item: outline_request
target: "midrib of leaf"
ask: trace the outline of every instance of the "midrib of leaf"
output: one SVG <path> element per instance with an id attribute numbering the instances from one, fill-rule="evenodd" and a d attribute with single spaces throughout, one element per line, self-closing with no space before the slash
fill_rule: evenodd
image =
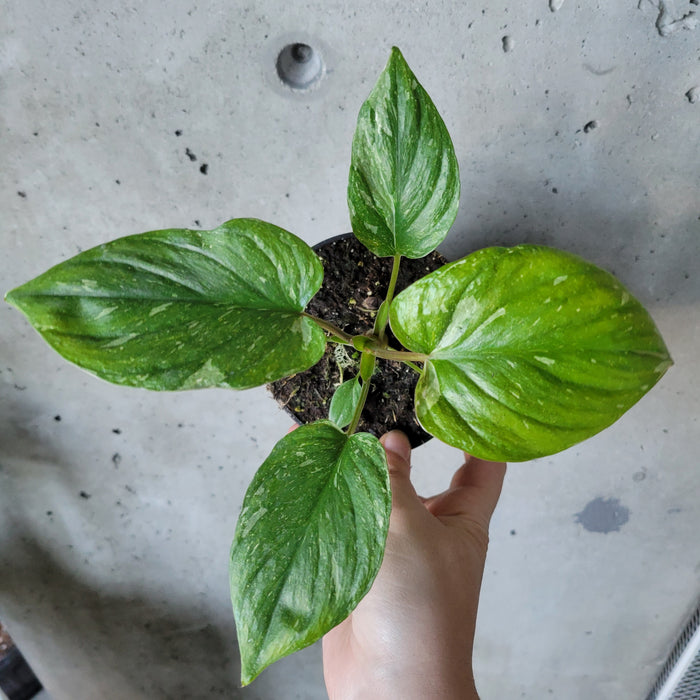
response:
<path id="1" fill-rule="evenodd" d="M 392 232 L 394 247 L 394 252 L 397 247 L 397 231 L 399 224 L 403 222 L 399 205 L 401 201 L 401 196 L 402 192 L 400 179 L 402 160 L 402 150 L 401 146 L 402 142 L 400 131 L 402 122 L 402 116 L 403 110 L 401 106 L 401 101 L 399 97 L 399 77 L 400 67 L 397 61 L 393 73 L 394 84 L 392 93 L 395 97 L 397 122 L 394 137 L 395 144 L 394 153 L 394 184 L 393 213 Z"/>
<path id="2" fill-rule="evenodd" d="M 275 596 L 273 609 L 277 608 L 281 596 L 284 590 L 294 564 L 304 544 L 307 542 L 309 529 L 308 524 L 315 517 L 321 506 L 326 500 L 328 496 L 329 485 L 333 482 L 335 475 L 340 472 L 341 458 L 346 449 L 349 445 L 350 439 L 346 438 L 345 444 L 342 448 L 336 461 L 336 466 L 321 490 L 319 497 L 307 519 L 303 537 L 302 537 L 294 548 L 293 553 L 290 558 L 290 564 L 285 571 L 282 583 L 278 588 Z M 265 643 L 269 635 L 272 621 L 272 615 L 267 621 L 263 638 L 263 642 L 260 646 L 261 649 L 265 647 Z M 353 518 L 355 518 L 354 509 L 353 507 Z M 256 658 L 260 657 L 259 651 Z"/>
<path id="3" fill-rule="evenodd" d="M 555 350 L 548 348 L 540 347 L 529 349 L 525 351 L 513 351 L 506 347 L 502 348 L 490 348 L 486 350 L 480 350 L 463 353 L 459 351 L 459 346 L 456 342 L 445 348 L 429 353 L 429 360 L 445 360 L 457 364 L 454 360 L 482 360 L 491 356 L 505 356 L 527 362 L 531 362 L 533 354 L 541 354 L 547 356 L 555 356 L 551 359 L 576 356 L 584 351 L 595 355 L 603 355 L 607 354 L 618 355 L 622 353 L 646 357 L 653 357 L 664 360 L 668 355 L 661 352 L 634 349 L 618 350 L 602 350 L 599 346 L 594 347 L 587 344 L 577 345 L 570 350 L 560 349 Z"/>
<path id="4" fill-rule="evenodd" d="M 182 297 L 171 297 L 157 295 L 149 296 L 142 296 L 105 294 L 61 293 L 47 292 L 12 294 L 11 298 L 34 297 L 47 297 L 59 299 L 63 298 L 68 299 L 74 298 L 83 299 L 97 299 L 148 302 L 169 302 L 173 304 L 181 304 L 220 305 L 230 309 L 243 309 L 257 311 L 285 313 L 301 317 L 301 311 L 287 307 L 258 306 L 235 303 L 229 298 L 221 297 Z"/>
<path id="5" fill-rule="evenodd" d="M 45 332 L 53 333 L 67 338 L 76 339 L 85 339 L 92 340 L 96 339 L 103 340 L 112 340 L 123 337 L 126 333 L 120 333 L 113 335 L 109 335 L 99 336 L 59 331 L 52 328 L 47 328 Z M 137 337 L 142 337 L 163 334 L 168 327 L 158 329 L 147 329 L 137 334 Z M 219 347 L 230 341 L 230 339 L 225 339 L 220 344 L 214 347 Z M 275 347 L 283 340 L 279 339 Z M 291 317 L 295 315 L 291 313 L 287 314 Z M 259 310 L 267 313 L 269 310 Z M 175 365 L 168 364 L 174 367 Z"/>

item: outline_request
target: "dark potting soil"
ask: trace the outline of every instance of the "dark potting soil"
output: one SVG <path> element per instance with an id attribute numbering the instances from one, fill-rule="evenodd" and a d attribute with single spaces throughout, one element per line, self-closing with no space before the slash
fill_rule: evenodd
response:
<path id="1" fill-rule="evenodd" d="M 352 335 L 371 333 L 377 311 L 386 294 L 392 267 L 392 258 L 377 258 L 351 235 L 332 239 L 314 248 L 324 266 L 324 280 L 321 288 L 308 305 L 307 312 L 329 322 Z M 279 404 L 298 422 L 304 424 L 327 418 L 332 396 L 339 383 L 355 376 L 359 369 L 359 353 L 350 347 L 328 342 L 323 358 L 310 369 L 267 385 Z M 418 378 L 418 374 L 404 363 L 378 359 L 369 394 L 358 429 L 379 436 L 393 429 L 399 429 L 406 433 L 415 448 L 432 437 L 419 426 L 414 413 L 414 393 Z M 416 260 L 402 258 L 396 293 L 448 262 L 439 253 L 433 252 L 427 257 Z M 388 327 L 389 346 L 398 349 L 402 348 Z"/>

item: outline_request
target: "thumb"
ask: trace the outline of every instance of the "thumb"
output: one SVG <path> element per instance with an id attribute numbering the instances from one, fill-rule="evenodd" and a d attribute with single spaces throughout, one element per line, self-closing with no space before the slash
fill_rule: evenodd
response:
<path id="1" fill-rule="evenodd" d="M 410 473 L 411 445 L 406 435 L 402 431 L 394 430 L 384 435 L 380 440 L 386 452 L 392 495 L 392 510 L 401 509 L 417 504 L 423 506 L 410 480 Z"/>

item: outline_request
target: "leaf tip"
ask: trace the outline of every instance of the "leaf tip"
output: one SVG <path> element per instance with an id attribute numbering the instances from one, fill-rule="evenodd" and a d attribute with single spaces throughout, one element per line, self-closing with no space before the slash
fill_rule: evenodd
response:
<path id="1" fill-rule="evenodd" d="M 22 310 L 21 309 L 18 299 L 19 294 L 18 293 L 21 287 L 17 287 L 7 292 L 4 296 L 4 301 L 15 308 Z"/>
<path id="2" fill-rule="evenodd" d="M 241 688 L 248 686 L 256 678 L 258 674 L 248 672 L 244 672 L 242 669 L 241 674 Z"/>
<path id="3" fill-rule="evenodd" d="M 393 67 L 402 66 L 408 67 L 407 62 L 400 49 L 396 46 L 392 46 L 389 59 L 388 64 Z"/>

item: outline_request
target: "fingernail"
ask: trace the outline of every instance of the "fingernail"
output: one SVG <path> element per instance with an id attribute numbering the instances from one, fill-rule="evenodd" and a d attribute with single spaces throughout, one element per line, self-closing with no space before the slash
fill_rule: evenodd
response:
<path id="1" fill-rule="evenodd" d="M 394 430 L 384 435 L 380 440 L 386 449 L 397 454 L 407 461 L 410 461 L 411 451 L 411 446 L 407 437 L 402 431 Z"/>

